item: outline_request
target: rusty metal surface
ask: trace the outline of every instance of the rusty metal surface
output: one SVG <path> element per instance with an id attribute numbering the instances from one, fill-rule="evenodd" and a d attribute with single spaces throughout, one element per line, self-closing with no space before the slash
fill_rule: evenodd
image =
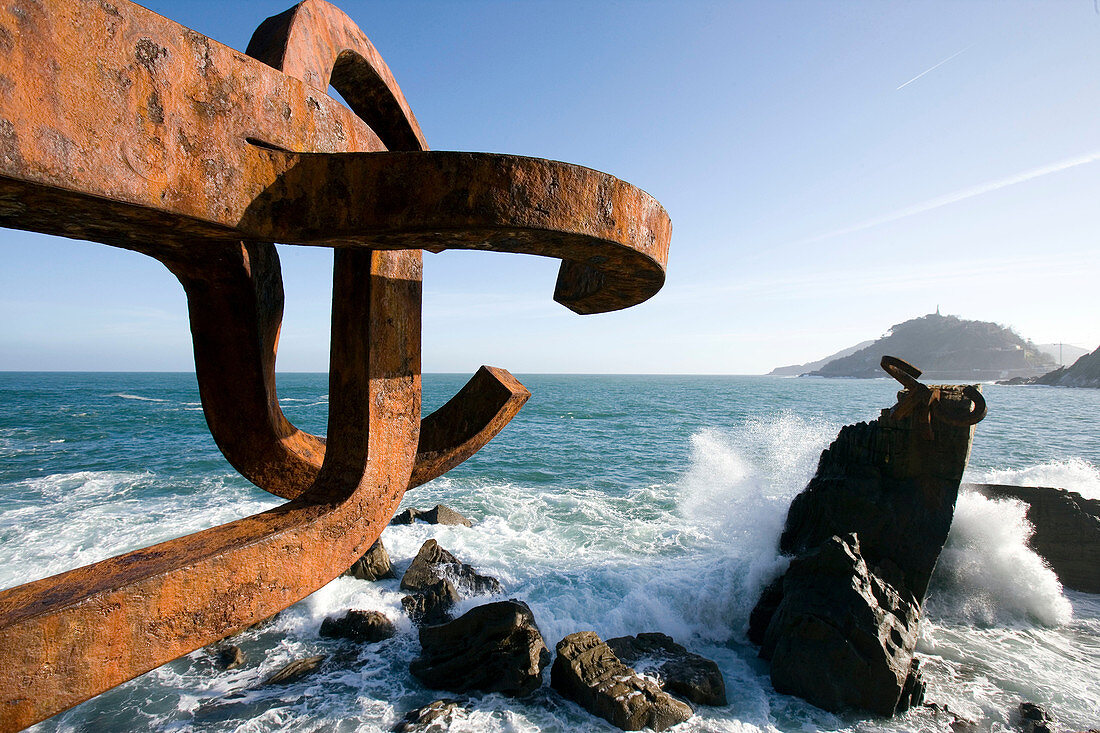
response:
<path id="1" fill-rule="evenodd" d="M 941 399 L 941 387 L 924 385 L 917 380 L 923 372 L 908 362 L 896 357 L 885 355 L 880 360 L 880 367 L 905 387 L 905 391 L 899 394 L 899 402 L 891 409 L 891 416 L 901 418 L 915 413 L 924 427 L 925 438 L 931 441 L 934 437 L 933 424 L 934 418 L 950 424 L 960 426 L 972 426 L 983 420 L 987 413 L 986 401 L 977 385 L 966 385 L 962 387 L 962 394 L 971 404 L 965 413 L 946 405 Z"/>
<path id="2" fill-rule="evenodd" d="M 429 152 L 407 101 L 373 45 L 346 15 L 323 0 L 309 0 L 261 24 L 244 55 L 129 2 L 90 0 L 2 0 L 0 15 L 0 225 L 101 242 L 154 256 L 174 273 L 186 290 L 200 392 L 208 425 L 225 457 L 249 480 L 290 502 L 264 513 L 0 592 L 0 730 L 17 730 L 268 616 L 324 585 L 350 565 L 380 534 L 407 489 L 436 477 L 471 456 L 505 426 L 530 395 L 506 370 L 483 367 L 443 408 L 420 420 L 420 342 L 421 250 L 472 249 L 529 253 L 563 259 L 554 298 L 580 314 L 625 308 L 652 296 L 662 286 L 671 225 L 662 207 L 647 194 L 606 174 L 563 163 L 515 156 Z M 276 392 L 275 363 L 283 305 L 280 265 L 273 241 L 335 247 L 328 437 L 298 431 L 281 413 Z M 330 82 L 355 113 L 326 95 Z"/>

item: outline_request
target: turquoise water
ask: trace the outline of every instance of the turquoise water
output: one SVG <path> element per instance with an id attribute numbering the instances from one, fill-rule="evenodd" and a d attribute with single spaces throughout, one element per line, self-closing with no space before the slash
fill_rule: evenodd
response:
<path id="1" fill-rule="evenodd" d="M 731 698 L 725 708 L 700 708 L 684 731 L 793 730 L 946 730 L 923 710 L 892 721 L 832 716 L 771 690 L 766 670 L 744 638 L 744 627 L 760 586 L 783 568 L 774 546 L 790 499 L 809 479 L 819 454 L 843 424 L 870 418 L 892 403 L 897 384 L 889 380 L 845 381 L 753 377 L 520 375 L 534 396 L 503 433 L 469 462 L 406 496 L 406 507 L 448 503 L 479 522 L 471 529 L 420 525 L 387 528 L 382 537 L 400 573 L 428 536 L 505 584 L 508 595 L 530 603 L 549 647 L 570 632 L 591 628 L 605 637 L 658 629 L 720 663 Z M 269 508 L 279 502 L 235 474 L 218 452 L 205 427 L 192 374 L 32 374 L 0 373 L 0 587 L 8 587 Z M 41 730 L 387 730 L 409 710 L 446 694 L 423 689 L 406 669 L 419 650 L 414 628 L 401 618 L 397 580 L 374 584 L 342 577 L 282 614 L 273 625 L 241 636 L 251 662 L 238 670 L 218 673 L 202 651 L 178 660 L 40 725 Z M 1100 723 L 1100 602 L 1096 596 L 1065 592 L 1027 545 L 1021 505 L 964 494 L 928 602 L 921 643 L 931 700 L 945 702 L 989 731 L 1012 728 L 1012 711 L 1022 698 L 1044 704 L 1070 730 Z M 991 413 L 978 427 L 967 480 L 1059 486 L 1100 498 L 1100 391 L 984 386 Z M 526 701 L 483 696 L 451 730 L 614 730 L 544 689 Z M 321 619 L 351 607 L 384 610 L 399 622 L 398 637 L 355 652 L 316 635 Z M 285 374 L 278 379 L 283 410 L 301 428 L 323 433 L 328 406 L 325 375 Z M 322 672 L 285 689 L 256 689 L 254 685 L 290 659 L 319 652 L 334 655 Z M 425 375 L 425 411 L 440 405 L 464 384 L 465 375 Z"/>

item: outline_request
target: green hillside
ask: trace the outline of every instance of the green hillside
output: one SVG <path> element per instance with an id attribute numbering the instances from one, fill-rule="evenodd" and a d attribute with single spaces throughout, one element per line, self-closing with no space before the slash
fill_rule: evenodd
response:
<path id="1" fill-rule="evenodd" d="M 862 378 L 872 378 L 885 376 L 878 363 L 883 355 L 892 355 L 910 362 L 924 372 L 923 380 L 956 380 L 977 381 L 1042 375 L 1057 365 L 1053 359 L 1009 329 L 994 323 L 961 319 L 957 317 L 931 314 L 893 326 L 887 334 L 867 347 L 848 356 L 831 361 L 816 371 L 810 372 L 810 376 Z"/>

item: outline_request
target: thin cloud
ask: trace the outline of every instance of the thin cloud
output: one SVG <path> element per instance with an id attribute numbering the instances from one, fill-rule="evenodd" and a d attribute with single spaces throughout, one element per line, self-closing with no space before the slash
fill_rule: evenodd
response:
<path id="1" fill-rule="evenodd" d="M 957 57 L 971 48 L 972 48 L 973 44 L 970 45 L 944 59 L 897 87 L 895 91 L 900 90 L 918 80 L 924 76 Z"/>
<path id="2" fill-rule="evenodd" d="M 859 232 L 884 224 L 927 212 L 955 203 L 995 191 L 1100 160 L 1100 149 L 1083 155 L 1067 159 L 951 193 L 878 217 L 850 226 L 799 241 L 798 245 L 812 244 L 827 239 Z"/>

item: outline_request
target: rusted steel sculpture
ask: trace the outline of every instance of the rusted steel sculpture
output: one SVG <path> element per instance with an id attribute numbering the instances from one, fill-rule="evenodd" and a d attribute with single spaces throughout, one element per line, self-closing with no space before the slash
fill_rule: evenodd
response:
<path id="1" fill-rule="evenodd" d="M 940 410 L 941 386 L 927 386 L 917 381 L 923 372 L 908 362 L 896 357 L 885 355 L 880 360 L 880 367 L 905 387 L 905 391 L 899 394 L 899 403 L 891 410 L 890 417 L 900 419 L 912 414 L 923 427 L 925 439 L 930 440 L 934 438 L 932 426 L 933 416 L 950 424 L 958 426 L 968 426 L 975 425 L 987 415 L 987 405 L 979 389 L 973 385 L 961 386 L 961 394 L 973 404 L 965 415 L 958 415 L 951 410 Z"/>
<path id="2" fill-rule="evenodd" d="M 378 52 L 349 18 L 324 0 L 308 0 L 260 25 L 244 55 L 124 0 L 1 0 L 0 19 L 0 225 L 89 240 L 141 252 L 162 261 L 182 283 L 187 295 L 201 397 L 210 431 L 230 463 L 253 483 L 291 501 L 270 511 L 0 592 L 0 730 L 20 729 L 255 622 L 301 599 L 342 572 L 377 538 L 407 489 L 436 477 L 469 457 L 503 428 L 529 395 L 507 371 L 483 367 L 449 403 L 420 421 L 421 250 L 474 249 L 543 255 L 563 259 L 554 299 L 580 314 L 627 308 L 652 296 L 663 284 L 671 224 L 661 205 L 644 192 L 606 174 L 559 162 L 505 155 L 429 152 L 415 117 Z M 293 427 L 278 408 L 274 371 L 283 297 L 276 242 L 335 247 L 327 439 Z M 350 110 L 327 95 L 330 82 L 348 102 Z"/>

